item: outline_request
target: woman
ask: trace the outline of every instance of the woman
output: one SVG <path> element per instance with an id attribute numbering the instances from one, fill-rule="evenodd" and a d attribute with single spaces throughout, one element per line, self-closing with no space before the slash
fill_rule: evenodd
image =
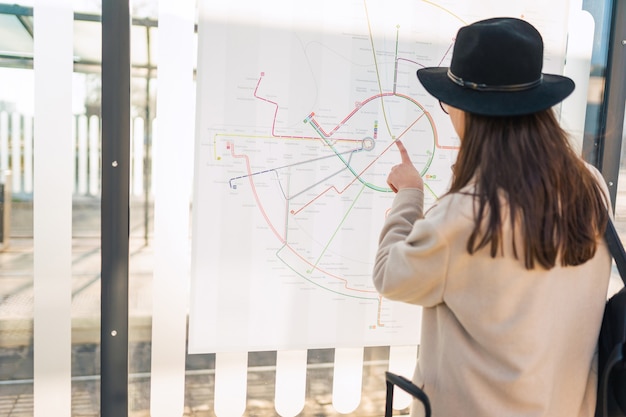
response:
<path id="1" fill-rule="evenodd" d="M 388 185 L 397 193 L 381 233 L 373 277 L 377 290 L 387 298 L 423 306 L 422 331 L 419 357 L 413 381 L 429 395 L 434 417 L 589 416 L 594 415 L 596 388 L 595 349 L 608 287 L 612 259 L 602 238 L 608 217 L 608 192 L 599 171 L 583 162 L 570 147 L 566 133 L 560 128 L 552 108 L 572 92 L 575 83 L 563 76 L 542 73 L 543 45 L 539 32 L 527 22 L 509 17 L 484 20 L 461 28 L 457 35 L 450 68 L 425 68 L 416 73 L 426 90 L 441 102 L 461 140 L 450 191 L 424 215 L 423 182 L 402 143 L 397 142 L 402 161 L 388 175 Z M 416 404 L 411 415 L 420 415 L 422 408 Z"/>

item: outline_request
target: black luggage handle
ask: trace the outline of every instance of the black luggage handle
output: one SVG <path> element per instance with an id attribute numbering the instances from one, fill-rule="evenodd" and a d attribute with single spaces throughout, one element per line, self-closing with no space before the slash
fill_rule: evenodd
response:
<path id="1" fill-rule="evenodd" d="M 393 411 L 392 407 L 393 403 L 393 395 L 394 385 L 398 385 L 397 386 L 417 399 L 420 400 L 424 407 L 426 417 L 431 417 L 431 409 L 430 402 L 426 393 L 406 378 L 387 371 L 385 372 L 386 380 L 386 402 L 385 417 L 391 417 Z"/>

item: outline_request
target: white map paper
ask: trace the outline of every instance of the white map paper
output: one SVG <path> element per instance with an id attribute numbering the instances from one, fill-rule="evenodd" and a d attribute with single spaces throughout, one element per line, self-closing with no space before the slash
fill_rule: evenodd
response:
<path id="1" fill-rule="evenodd" d="M 201 5 L 197 83 L 198 87 L 193 222 L 192 284 L 189 353 L 419 344 L 421 308 L 381 299 L 372 285 L 371 276 L 379 232 L 394 195 L 386 184 L 387 173 L 400 159 L 394 141 L 401 138 L 425 180 L 427 205 L 447 191 L 459 142 L 448 119 L 435 100 L 423 90 L 416 77 L 416 70 L 425 66 L 448 66 L 457 29 L 481 18 L 506 15 L 525 18 L 541 30 L 546 48 L 545 72 L 562 73 L 567 24 L 567 1 L 490 1 L 346 0 L 216 1 L 204 0 Z"/>

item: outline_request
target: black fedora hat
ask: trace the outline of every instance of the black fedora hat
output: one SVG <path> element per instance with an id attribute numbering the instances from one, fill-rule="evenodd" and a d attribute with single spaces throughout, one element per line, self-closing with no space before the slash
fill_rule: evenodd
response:
<path id="1" fill-rule="evenodd" d="M 542 74 L 543 58 L 543 42 L 540 34 L 535 27 L 521 19 L 504 17 L 484 20 L 463 27 L 458 31 L 453 51 L 450 67 L 431 67 L 418 70 L 417 77 L 427 91 L 442 102 L 471 113 L 495 116 L 508 116 L 528 114 L 544 110 L 560 102 L 574 90 L 574 82 L 569 78 L 557 74 Z"/>

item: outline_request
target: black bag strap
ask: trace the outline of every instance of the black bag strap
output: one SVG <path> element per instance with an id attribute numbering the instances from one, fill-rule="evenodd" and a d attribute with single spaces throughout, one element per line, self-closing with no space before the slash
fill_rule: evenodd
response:
<path id="1" fill-rule="evenodd" d="M 614 259 L 621 278 L 626 286 L 626 252 L 619 237 L 614 224 L 609 217 L 605 234 L 605 238 L 608 247 L 613 258 Z"/>
<path id="2" fill-rule="evenodd" d="M 391 417 L 393 413 L 392 407 L 394 386 L 396 385 L 403 390 L 411 395 L 422 403 L 424 407 L 426 417 L 431 417 L 431 408 L 429 399 L 425 392 L 418 387 L 405 377 L 387 371 L 385 372 L 386 380 L 386 400 L 385 417 Z"/>
<path id="3" fill-rule="evenodd" d="M 598 392 L 598 403 L 596 411 L 596 416 L 608 416 L 608 393 L 610 371 L 618 364 L 624 360 L 624 355 L 621 347 L 616 347 L 610 353 L 604 365 L 604 369 L 599 369 Z M 620 276 L 626 287 L 626 252 L 616 230 L 615 226 L 610 217 L 609 218 L 605 234 L 605 239 L 610 252 L 614 260 Z"/>

